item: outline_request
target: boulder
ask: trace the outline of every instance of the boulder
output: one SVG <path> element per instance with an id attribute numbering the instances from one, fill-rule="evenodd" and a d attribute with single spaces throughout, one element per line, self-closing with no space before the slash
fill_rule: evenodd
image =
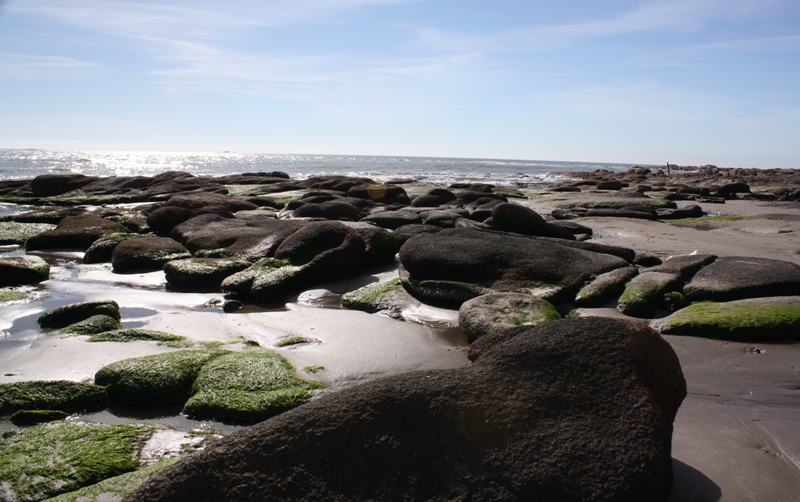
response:
<path id="1" fill-rule="evenodd" d="M 465 210 L 456 208 L 445 210 L 433 210 L 422 213 L 420 215 L 424 224 L 437 226 L 445 228 L 453 228 L 458 220 L 469 216 L 469 213 Z"/>
<path id="2" fill-rule="evenodd" d="M 380 313 L 393 318 L 402 319 L 402 312 L 415 301 L 405 290 L 402 285 L 401 280 L 397 278 L 386 282 L 373 283 L 341 296 L 341 304 L 344 308 L 363 311 L 370 313 Z"/>
<path id="3" fill-rule="evenodd" d="M 705 302 L 695 303 L 674 313 L 666 318 L 658 321 L 653 325 L 664 334 L 703 337 L 727 340 L 754 342 L 789 340 L 800 340 L 800 296 L 784 296 L 780 297 L 757 298 L 724 302 Z"/>
<path id="4" fill-rule="evenodd" d="M 485 335 L 521 326 L 536 326 L 562 318 L 556 308 L 548 301 L 529 295 L 518 293 L 491 293 L 474 298 L 463 303 L 459 310 L 459 325 L 470 343 Z"/>
<path id="5" fill-rule="evenodd" d="M 57 207 L 53 208 L 44 208 L 11 216 L 12 220 L 19 223 L 28 223 L 51 224 L 56 225 L 64 218 L 72 216 L 77 216 L 85 214 L 88 210 L 78 207 Z"/>
<path id="6" fill-rule="evenodd" d="M 33 236 L 56 228 L 55 225 L 43 223 L 20 223 L 12 221 L 0 221 L 0 246 L 11 245 L 24 245 L 27 240 Z"/>
<path id="7" fill-rule="evenodd" d="M 60 334 L 79 335 L 89 335 L 101 333 L 114 330 L 123 329 L 118 319 L 106 315 L 101 314 L 92 316 L 82 321 L 70 325 L 60 330 Z"/>
<path id="8" fill-rule="evenodd" d="M 562 227 L 550 224 L 546 221 L 537 213 L 531 209 L 518 204 L 503 203 L 495 206 L 492 211 L 492 227 L 502 231 L 524 234 L 558 238 L 571 240 L 575 240 L 573 233 Z"/>
<path id="9" fill-rule="evenodd" d="M 753 257 L 719 257 L 714 262 L 700 270 L 684 288 L 684 292 L 688 300 L 693 302 L 706 300 L 717 301 L 727 301 L 757 297 L 800 295 L 800 265 L 791 262 Z"/>
<path id="10" fill-rule="evenodd" d="M 328 269 L 329 275 L 334 276 L 342 272 L 347 271 L 360 265 L 366 250 L 366 243 L 358 232 L 339 222 L 321 221 L 309 223 L 287 237 L 275 251 L 275 258 L 279 260 L 285 260 L 294 265 L 304 265 L 314 260 L 316 266 Z"/>
<path id="11" fill-rule="evenodd" d="M 114 273 L 136 273 L 149 272 L 161 270 L 167 261 L 191 258 L 191 254 L 179 243 L 169 238 L 161 237 L 145 237 L 126 240 L 117 245 L 113 251 L 111 260 Z"/>
<path id="12" fill-rule="evenodd" d="M 689 255 L 675 255 L 669 257 L 659 265 L 649 268 L 646 272 L 655 272 L 679 275 L 683 281 L 687 281 L 693 277 L 700 269 L 714 262 L 718 258 L 714 255 L 706 254 L 691 254 Z"/>
<path id="13" fill-rule="evenodd" d="M 212 258 L 189 258 L 167 262 L 163 268 L 168 286 L 173 289 L 190 290 L 202 290 L 219 288 L 223 280 L 231 275 L 247 268 L 252 264 L 248 261 L 240 259 Z"/>
<path id="14" fill-rule="evenodd" d="M 58 381 L 30 381 L 0 384 L 0 416 L 6 416 L 20 410 L 56 410 L 66 412 L 95 411 L 105 408 L 107 403 L 107 396 L 106 391 L 103 387 L 86 383 L 60 380 Z"/>
<path id="15" fill-rule="evenodd" d="M 46 175 L 40 175 L 36 177 L 31 181 L 30 186 L 34 195 L 40 197 L 61 195 L 66 193 L 83 187 L 100 178 L 78 174 L 48 174 Z"/>
<path id="16" fill-rule="evenodd" d="M 644 318 L 652 316 L 658 308 L 664 306 L 664 295 L 671 292 L 679 291 L 683 282 L 680 276 L 675 274 L 654 272 L 647 270 L 636 276 L 628 283 L 618 301 L 617 307 L 619 311 L 628 316 Z"/>
<path id="17" fill-rule="evenodd" d="M 441 188 L 435 188 L 424 194 L 416 197 L 412 200 L 410 205 L 413 207 L 438 207 L 448 202 L 456 200 L 456 196 L 451 191 Z"/>
<path id="18" fill-rule="evenodd" d="M 405 225 L 414 224 L 421 224 L 422 220 L 420 216 L 417 212 L 409 210 L 402 210 L 394 211 L 386 210 L 373 213 L 360 220 L 364 222 L 369 222 L 384 228 L 393 230 Z"/>
<path id="19" fill-rule="evenodd" d="M 674 219 L 697 218 L 705 216 L 706 214 L 699 205 L 689 205 L 675 209 L 660 209 L 656 211 L 659 219 L 673 220 Z"/>
<path id="20" fill-rule="evenodd" d="M 26 250 L 33 250 L 59 248 L 78 248 L 85 251 L 98 239 L 108 233 L 118 232 L 127 233 L 127 229 L 119 223 L 92 215 L 70 216 L 61 220 L 56 228 L 31 237 L 26 242 Z"/>
<path id="21" fill-rule="evenodd" d="M 668 343 L 647 326 L 606 318 L 579 318 L 551 322 L 537 327 L 519 327 L 515 337 L 496 346 L 470 366 L 454 370 L 422 371 L 384 378 L 325 395 L 309 403 L 224 438 L 156 474 L 131 495 L 130 500 L 144 501 L 175 500 L 314 500 L 318 501 L 371 500 L 604 500 L 666 501 L 673 482 L 671 451 L 673 420 L 687 389 L 678 360 Z"/>
<path id="22" fill-rule="evenodd" d="M 401 245 L 410 238 L 415 236 L 427 233 L 438 233 L 443 228 L 431 225 L 419 224 L 410 224 L 401 226 L 394 230 L 394 234 L 400 242 Z"/>
<path id="23" fill-rule="evenodd" d="M 165 202 L 165 206 L 174 206 L 194 210 L 203 209 L 211 207 L 221 207 L 232 213 L 243 210 L 248 210 L 257 209 L 258 206 L 250 202 L 243 198 L 233 197 L 211 193 L 200 193 L 187 195 L 181 194 L 173 195 Z"/>
<path id="24" fill-rule="evenodd" d="M 37 284 L 41 282 L 49 279 L 50 266 L 45 260 L 40 257 L 31 255 L 24 255 L 22 256 L 0 257 L 0 287 L 8 287 Z"/>
<path id="25" fill-rule="evenodd" d="M 111 262 L 112 258 L 113 252 L 117 245 L 122 242 L 129 239 L 142 237 L 140 235 L 131 233 L 117 233 L 109 233 L 104 235 L 98 239 L 88 248 L 84 254 L 83 261 L 86 264 L 106 263 Z"/>
<path id="26" fill-rule="evenodd" d="M 365 260 L 364 265 L 369 266 L 385 264 L 393 262 L 401 244 L 394 232 L 382 228 L 368 223 L 358 222 L 347 222 L 346 225 L 356 231 L 365 242 L 366 246 L 365 251 Z"/>
<path id="27" fill-rule="evenodd" d="M 365 215 L 353 205 L 343 201 L 337 200 L 329 200 L 329 201 L 318 203 L 306 203 L 294 210 L 292 216 L 296 218 L 320 218 L 330 220 L 359 221 Z"/>
<path id="28" fill-rule="evenodd" d="M 397 203 L 405 205 L 410 203 L 409 198 L 405 191 L 402 187 L 394 185 L 364 184 L 351 187 L 346 194 L 351 197 L 370 200 L 387 204 L 392 204 Z"/>
<path id="29" fill-rule="evenodd" d="M 576 305 L 583 307 L 599 307 L 609 301 L 617 299 L 624 290 L 627 283 L 638 274 L 638 269 L 632 266 L 628 266 L 605 273 L 598 276 L 578 292 L 575 298 Z"/>
<path id="30" fill-rule="evenodd" d="M 435 234 L 423 234 L 408 240 L 400 249 L 400 259 L 407 274 L 404 278 L 404 288 L 423 301 L 457 308 L 468 299 L 489 292 L 530 292 L 544 295 L 548 299 L 576 292 L 590 277 L 629 265 L 622 258 L 557 244 L 562 239 L 549 239 L 469 229 L 447 229 Z"/>
<path id="31" fill-rule="evenodd" d="M 43 314 L 38 319 L 38 323 L 42 329 L 60 329 L 89 318 L 96 315 L 106 315 L 118 320 L 121 318 L 119 306 L 115 301 L 106 300 L 104 301 L 92 301 L 66 305 Z"/>
<path id="32" fill-rule="evenodd" d="M 162 206 L 151 211 L 147 218 L 147 226 L 154 231 L 158 236 L 169 237 L 174 227 L 188 220 L 196 215 L 192 209 L 176 206 Z"/>

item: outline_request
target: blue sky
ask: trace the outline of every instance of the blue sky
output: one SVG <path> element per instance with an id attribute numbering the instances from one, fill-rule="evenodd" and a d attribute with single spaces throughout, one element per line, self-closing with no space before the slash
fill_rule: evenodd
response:
<path id="1" fill-rule="evenodd" d="M 800 168 L 800 3 L 796 0 L 537 0 L 227 0 L 169 0 L 157 2 L 116 0 L 0 0 L 0 147 L 75 150 L 230 151 L 268 153 L 325 153 L 437 156 L 646 163 L 713 164 L 723 166 Z"/>

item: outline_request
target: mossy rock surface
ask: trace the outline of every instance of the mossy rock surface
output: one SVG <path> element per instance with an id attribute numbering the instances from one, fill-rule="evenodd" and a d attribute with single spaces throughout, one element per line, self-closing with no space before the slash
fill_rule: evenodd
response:
<path id="1" fill-rule="evenodd" d="M 190 259 L 169 261 L 164 267 L 165 276 L 169 286 L 184 289 L 198 289 L 219 288 L 224 279 L 251 266 L 250 261 L 239 259 L 188 258 Z"/>
<path id="2" fill-rule="evenodd" d="M 91 244 L 84 254 L 83 261 L 86 264 L 106 263 L 111 261 L 113 251 L 116 246 L 122 242 L 130 239 L 142 237 L 140 235 L 129 233 L 115 232 L 106 234 L 101 237 Z"/>
<path id="3" fill-rule="evenodd" d="M 69 416 L 69 414 L 65 412 L 56 410 L 20 410 L 11 415 L 9 421 L 15 425 L 20 426 L 27 426 L 34 425 L 61 420 L 63 420 Z"/>
<path id="4" fill-rule="evenodd" d="M 674 313 L 665 319 L 658 321 L 653 325 L 664 334 L 705 337 L 728 340 L 755 341 L 800 339 L 800 296 L 749 299 L 727 302 L 705 302 L 695 303 Z"/>
<path id="5" fill-rule="evenodd" d="M 320 383 L 301 379 L 295 376 L 293 367 L 281 356 L 275 352 L 263 350 L 251 350 L 243 352 L 233 353 L 215 359 L 204 367 L 193 386 L 193 397 L 185 404 L 184 411 L 187 415 L 199 418 L 214 418 L 218 420 L 237 422 L 249 422 L 263 420 L 301 404 L 311 397 L 310 390 L 323 387 Z"/>
<path id="6" fill-rule="evenodd" d="M 259 261 L 243 271 L 234 274 L 226 278 L 221 284 L 223 291 L 247 297 L 253 297 L 265 300 L 276 299 L 307 283 L 309 264 L 297 266 L 291 265 L 286 261 L 269 258 Z"/>
<path id="7" fill-rule="evenodd" d="M 215 358 L 228 353 L 224 351 L 186 350 L 128 359 L 116 362 L 101 368 L 95 375 L 95 384 L 106 386 L 111 404 L 126 407 L 144 407 L 161 404 L 176 403 L 183 403 L 189 398 L 193 384 L 204 365 Z"/>
<path id="8" fill-rule="evenodd" d="M 156 463 L 140 469 L 107 479 L 93 485 L 89 486 L 48 499 L 48 502 L 109 502 L 122 500 L 144 482 L 148 477 L 180 460 L 183 457 L 173 457 L 164 459 Z"/>
<path id="9" fill-rule="evenodd" d="M 41 282 L 49 279 L 50 265 L 41 257 L 30 255 L 21 256 L 0 257 L 0 287 L 8 287 L 37 284 Z"/>
<path id="10" fill-rule="evenodd" d="M 28 298 L 28 294 L 24 292 L 20 291 L 7 290 L 5 291 L 0 291 L 0 303 L 4 303 L 8 302 L 24 300 Z"/>
<path id="11" fill-rule="evenodd" d="M 23 245 L 27 239 L 34 235 L 54 229 L 57 225 L 42 223 L 22 223 L 10 221 L 6 222 L 0 222 L 0 245 Z"/>
<path id="12" fill-rule="evenodd" d="M 618 300 L 618 310 L 624 314 L 633 317 L 646 318 L 652 316 L 658 308 L 663 307 L 665 294 L 674 291 L 679 290 L 683 283 L 679 275 L 655 272 L 644 272 L 634 278 L 627 284 L 623 293 Z"/>
<path id="13" fill-rule="evenodd" d="M 464 303 L 459 310 L 459 325 L 470 343 L 482 336 L 507 329 L 522 326 L 537 326 L 544 323 L 560 319 L 561 317 L 554 305 L 547 301 L 533 296 L 519 293 L 492 293 L 475 298 Z"/>
<path id="14" fill-rule="evenodd" d="M 21 410 L 56 410 L 66 412 L 93 411 L 105 408 L 107 401 L 107 396 L 105 388 L 87 383 L 61 380 L 57 381 L 31 381 L 0 384 L 0 415 L 6 415 Z"/>
<path id="15" fill-rule="evenodd" d="M 186 337 L 160 331 L 134 328 L 127 329 L 118 329 L 101 332 L 97 334 L 93 334 L 88 340 L 90 342 L 120 342 L 143 341 L 176 342 L 184 341 Z"/>
<path id="16" fill-rule="evenodd" d="M 95 315 L 82 321 L 70 325 L 60 330 L 60 334 L 73 335 L 91 335 L 114 330 L 122 329 L 122 326 L 118 320 L 107 315 Z"/>
<path id="17" fill-rule="evenodd" d="M 156 427 L 148 425 L 125 425 L 75 424 L 63 422 L 31 427 L 3 438 L 0 442 L 0 482 L 5 500 L 19 500 L 34 501 L 41 500 L 97 483 L 105 479 L 135 470 L 138 465 L 137 450 L 152 434 Z"/>
<path id="18" fill-rule="evenodd" d="M 591 282 L 580 290 L 575 297 L 575 302 L 578 306 L 585 307 L 596 307 L 616 298 L 625 290 L 625 284 L 638 274 L 638 270 L 634 267 L 624 267 L 598 276 Z"/>
<path id="19" fill-rule="evenodd" d="M 118 304 L 114 301 L 109 300 L 99 301 L 85 302 L 67 305 L 42 314 L 38 319 L 38 324 L 44 329 L 60 329 L 89 318 L 96 315 L 106 315 L 115 319 L 119 320 L 121 317 Z"/>
<path id="20" fill-rule="evenodd" d="M 393 317 L 398 317 L 406 305 L 413 299 L 409 293 L 405 291 L 400 277 L 387 282 L 371 284 L 348 293 L 344 294 L 341 298 L 341 305 L 345 308 L 364 311 L 370 313 L 383 312 Z"/>

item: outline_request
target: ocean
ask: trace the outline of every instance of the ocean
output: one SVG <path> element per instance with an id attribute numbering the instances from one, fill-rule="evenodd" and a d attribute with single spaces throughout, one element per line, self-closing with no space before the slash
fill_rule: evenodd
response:
<path id="1" fill-rule="evenodd" d="M 195 175 L 218 176 L 238 173 L 280 171 L 286 172 L 294 179 L 304 179 L 312 176 L 339 175 L 365 177 L 384 182 L 394 179 L 412 179 L 422 182 L 445 186 L 455 182 L 491 183 L 499 186 L 522 187 L 543 183 L 554 183 L 569 177 L 564 175 L 549 175 L 554 172 L 564 173 L 602 169 L 625 171 L 634 165 L 615 163 L 423 157 L 302 154 L 244 154 L 229 152 L 199 153 L 165 152 L 77 151 L 56 151 L 36 149 L 0 149 L 0 179 L 32 178 L 41 174 L 76 173 L 97 176 L 150 176 L 169 170 L 189 172 Z"/>

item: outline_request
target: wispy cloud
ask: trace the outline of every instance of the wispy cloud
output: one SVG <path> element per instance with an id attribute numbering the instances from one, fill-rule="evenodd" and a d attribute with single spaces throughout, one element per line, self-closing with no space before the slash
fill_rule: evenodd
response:
<path id="1" fill-rule="evenodd" d="M 102 67 L 98 64 L 66 57 L 30 55 L 24 54 L 0 53 L 0 77 L 18 79 L 81 77 L 100 71 Z"/>
<path id="2" fill-rule="evenodd" d="M 763 52 L 779 52 L 800 51 L 800 35 L 792 35 L 788 36 L 770 37 L 722 41 L 697 47 L 694 49 L 712 49 Z"/>

